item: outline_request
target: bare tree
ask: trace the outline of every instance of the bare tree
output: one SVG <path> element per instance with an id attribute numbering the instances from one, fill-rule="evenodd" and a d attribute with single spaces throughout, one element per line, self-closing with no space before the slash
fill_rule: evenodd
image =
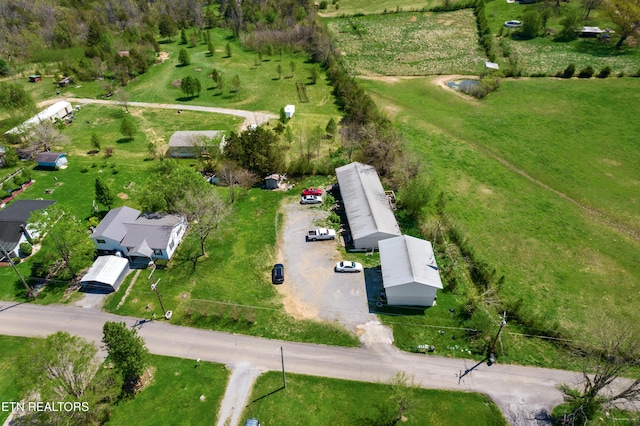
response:
<path id="1" fill-rule="evenodd" d="M 598 322 L 599 326 L 596 335 L 597 344 L 590 347 L 583 344 L 577 351 L 579 356 L 588 360 L 588 364 L 583 368 L 582 382 L 578 388 L 565 383 L 558 386 L 564 394 L 565 403 L 553 410 L 556 415 L 561 415 L 571 425 L 584 424 L 604 408 L 609 408 L 613 407 L 623 409 L 631 404 L 640 401 L 640 377 L 637 372 L 637 368 L 640 364 L 640 336 L 632 324 L 614 324 L 611 320 L 605 319 Z"/>
<path id="2" fill-rule="evenodd" d="M 129 95 L 125 90 L 121 89 L 120 88 L 117 92 L 117 94 L 118 104 L 123 107 L 125 113 L 129 113 L 128 108 L 129 99 Z"/>
<path id="3" fill-rule="evenodd" d="M 69 138 L 56 128 L 51 121 L 46 120 L 41 122 L 32 128 L 26 137 L 27 141 L 27 145 L 34 147 L 41 151 L 49 151 L 53 145 L 64 145 L 69 142 Z"/>
<path id="4" fill-rule="evenodd" d="M 249 171 L 240 167 L 232 161 L 226 160 L 218 170 L 222 178 L 229 188 L 230 203 L 235 203 L 235 190 L 237 185 L 246 190 L 252 187 L 256 180 L 256 175 Z"/>
<path id="5" fill-rule="evenodd" d="M 193 185 L 187 189 L 182 199 L 178 201 L 177 206 L 178 211 L 188 219 L 191 229 L 196 232 L 200 240 L 201 250 L 201 256 L 206 256 L 205 244 L 206 240 L 212 231 L 217 230 L 220 224 L 230 212 L 230 208 L 228 204 L 219 197 L 209 186 L 201 185 Z"/>

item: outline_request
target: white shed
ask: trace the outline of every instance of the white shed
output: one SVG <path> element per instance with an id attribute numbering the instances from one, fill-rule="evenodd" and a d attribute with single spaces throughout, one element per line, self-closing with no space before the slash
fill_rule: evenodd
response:
<path id="1" fill-rule="evenodd" d="M 284 112 L 287 119 L 291 119 L 293 116 L 295 112 L 295 105 L 286 105 L 284 108 Z"/>
<path id="2" fill-rule="evenodd" d="M 129 271 L 129 263 L 127 259 L 121 257 L 108 255 L 109 256 L 99 256 L 90 269 L 80 282 L 84 291 L 89 291 L 101 293 L 110 293 L 116 291 L 120 285 L 122 281 Z"/>
<path id="3" fill-rule="evenodd" d="M 353 245 L 355 249 L 378 249 L 378 241 L 401 235 L 400 229 L 385 191 L 374 167 L 360 163 L 354 162 L 336 169 L 336 172 L 343 204 L 346 212 Z"/>
<path id="4" fill-rule="evenodd" d="M 405 235 L 380 241 L 379 247 L 383 284 L 386 294 L 388 305 L 419 306 L 434 306 L 437 296 L 437 290 L 443 288 L 432 245 L 429 241 Z"/>

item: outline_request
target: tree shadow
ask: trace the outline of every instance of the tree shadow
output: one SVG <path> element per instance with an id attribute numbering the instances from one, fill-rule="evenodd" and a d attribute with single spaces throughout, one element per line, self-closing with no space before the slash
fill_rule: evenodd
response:
<path id="1" fill-rule="evenodd" d="M 135 138 L 124 137 L 119 139 L 115 142 L 118 144 L 122 144 L 129 143 L 135 140 L 133 139 Z"/>
<path id="2" fill-rule="evenodd" d="M 176 64 L 175 67 L 177 68 L 181 68 L 189 66 L 189 64 Z"/>

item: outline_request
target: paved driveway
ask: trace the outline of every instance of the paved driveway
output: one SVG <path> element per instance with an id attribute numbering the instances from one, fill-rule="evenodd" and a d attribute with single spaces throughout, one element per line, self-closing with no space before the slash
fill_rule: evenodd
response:
<path id="1" fill-rule="evenodd" d="M 344 259 L 338 248 L 338 240 L 306 242 L 305 236 L 307 231 L 315 227 L 314 221 L 327 217 L 328 212 L 319 207 L 300 204 L 293 201 L 284 205 L 285 221 L 278 243 L 278 258 L 285 266 L 285 283 L 277 287 L 285 297 L 285 307 L 289 313 L 299 318 L 317 319 L 337 322 L 348 330 L 358 335 L 364 344 L 381 343 L 388 345 L 393 341 L 392 330 L 382 326 L 375 315 L 370 314 L 363 273 L 334 273 L 335 263 Z"/>

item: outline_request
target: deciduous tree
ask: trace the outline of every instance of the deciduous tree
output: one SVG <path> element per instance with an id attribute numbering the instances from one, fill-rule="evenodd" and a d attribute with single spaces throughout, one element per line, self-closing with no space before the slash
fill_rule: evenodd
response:
<path id="1" fill-rule="evenodd" d="M 134 139 L 137 132 L 137 127 L 136 123 L 133 118 L 129 115 L 125 115 L 121 121 L 120 130 L 121 134 L 122 134 L 130 140 Z"/>
<path id="2" fill-rule="evenodd" d="M 95 196 L 98 203 L 105 205 L 109 211 L 115 200 L 115 198 L 112 192 L 108 186 L 100 176 L 95 179 Z"/>
<path id="3" fill-rule="evenodd" d="M 103 325 L 103 337 L 102 341 L 105 345 L 108 352 L 108 356 L 107 360 L 112 362 L 116 370 L 120 372 L 124 381 L 124 390 L 131 392 L 141 377 L 147 365 L 148 359 L 148 350 L 145 345 L 144 340 L 138 335 L 136 330 L 128 327 L 124 322 L 117 323 L 108 321 Z"/>
<path id="4" fill-rule="evenodd" d="M 159 33 L 161 37 L 164 37 L 172 41 L 172 39 L 177 33 L 177 27 L 174 21 L 169 14 L 166 14 L 161 15 L 158 23 Z"/>
<path id="5" fill-rule="evenodd" d="M 618 49 L 622 47 L 628 37 L 636 32 L 640 27 L 640 0 L 606 0 L 605 6 L 609 17 L 616 25 L 618 28 L 618 33 L 620 37 L 616 45 Z"/>

